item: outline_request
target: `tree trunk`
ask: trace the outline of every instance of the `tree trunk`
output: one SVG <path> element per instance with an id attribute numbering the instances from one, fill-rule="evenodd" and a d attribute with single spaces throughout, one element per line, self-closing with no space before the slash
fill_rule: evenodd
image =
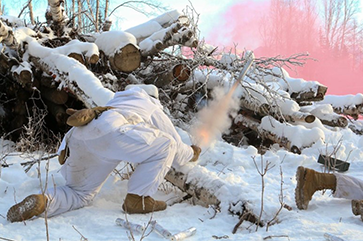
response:
<path id="1" fill-rule="evenodd" d="M 109 1 L 110 0 L 105 0 L 105 7 L 104 14 L 105 22 L 107 20 L 108 16 Z"/>
<path id="2" fill-rule="evenodd" d="M 95 24 L 95 28 L 96 32 L 99 32 L 99 0 L 96 0 L 96 13 Z"/>
<path id="3" fill-rule="evenodd" d="M 30 0 L 28 3 L 28 4 L 30 19 L 31 24 L 33 25 L 35 24 L 33 12 L 32 0 Z"/>
<path id="4" fill-rule="evenodd" d="M 61 1 L 59 0 L 48 0 L 48 3 L 50 8 L 51 16 L 52 14 L 52 19 L 55 23 L 56 24 L 60 24 L 63 20 L 63 14 L 61 6 Z"/>
<path id="5" fill-rule="evenodd" d="M 83 25 L 82 27 L 82 1 L 80 0 L 77 1 L 78 7 L 78 17 L 77 15 L 78 23 L 78 28 L 81 29 L 82 29 Z"/>
<path id="6" fill-rule="evenodd" d="M 73 17 L 72 20 L 72 27 L 75 28 L 75 18 L 76 12 L 75 11 L 75 7 L 76 3 L 75 5 L 75 0 L 72 0 L 72 11 L 71 9 Z"/>
<path id="7" fill-rule="evenodd" d="M 104 22 L 102 29 L 102 31 L 107 32 L 105 31 L 109 31 L 112 25 L 112 21 L 108 19 L 107 18 Z"/>

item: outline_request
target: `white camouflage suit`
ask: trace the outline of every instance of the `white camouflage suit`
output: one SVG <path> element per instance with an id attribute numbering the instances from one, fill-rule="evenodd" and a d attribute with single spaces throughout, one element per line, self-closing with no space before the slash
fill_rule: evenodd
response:
<path id="1" fill-rule="evenodd" d="M 350 176 L 338 173 L 334 173 L 337 182 L 336 183 L 336 190 L 333 194 L 333 197 L 340 198 L 342 198 L 354 200 L 363 200 L 363 180 Z"/>
<path id="2" fill-rule="evenodd" d="M 128 90 L 116 93 L 113 99 L 106 104 L 116 108 L 104 112 L 98 117 L 85 126 L 72 128 L 65 136 L 60 147 L 59 152 L 64 149 L 67 143 L 69 150 L 69 157 L 61 168 L 61 172 L 66 181 L 66 185 L 48 189 L 46 193 L 49 201 L 48 217 L 54 216 L 67 211 L 77 209 L 90 204 L 113 169 L 122 161 L 138 164 L 128 183 L 128 193 L 136 194 L 140 196 L 150 196 L 156 193 L 157 189 L 172 165 L 181 166 L 193 158 L 193 149 L 182 141 L 171 121 L 164 112 L 159 100 L 149 96 L 143 89 L 135 87 Z"/>

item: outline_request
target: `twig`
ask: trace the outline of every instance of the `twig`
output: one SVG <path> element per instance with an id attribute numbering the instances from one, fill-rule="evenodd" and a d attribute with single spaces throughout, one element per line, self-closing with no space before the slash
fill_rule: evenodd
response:
<path id="1" fill-rule="evenodd" d="M 287 238 L 289 241 L 290 239 L 288 235 L 274 235 L 272 236 L 268 236 L 263 238 L 263 240 L 271 239 L 276 237 L 277 238 Z"/>
<path id="2" fill-rule="evenodd" d="M 25 169 L 27 170 L 26 172 L 35 164 L 41 161 L 43 161 L 51 159 L 59 155 L 57 154 L 52 154 L 46 157 L 39 158 L 35 160 L 24 162 L 20 163 L 21 166 L 24 166 L 31 165 L 30 168 Z M 0 166 L 5 167 L 9 167 L 15 164 L 12 163 L 10 164 L 3 164 Z"/>
<path id="3" fill-rule="evenodd" d="M 280 207 L 277 212 L 276 212 L 274 217 L 269 221 L 267 223 L 266 228 L 266 232 L 268 232 L 269 226 L 271 226 L 277 219 L 277 217 L 281 211 L 285 206 L 285 204 L 283 198 L 283 173 L 281 165 L 280 168 L 280 175 L 281 179 L 280 186 L 280 193 L 279 197 Z"/>
<path id="4" fill-rule="evenodd" d="M 88 239 L 81 234 L 76 228 L 74 225 L 72 225 L 73 229 L 81 236 L 81 240 L 84 241 L 88 241 Z"/>
<path id="5" fill-rule="evenodd" d="M 0 237 L 0 240 L 11 241 L 16 241 L 16 240 L 4 238 Z"/>
<path id="6" fill-rule="evenodd" d="M 257 223 L 257 224 L 259 223 L 261 222 L 262 215 L 264 208 L 264 196 L 265 184 L 264 177 L 269 170 L 274 167 L 274 165 L 270 167 L 271 162 L 267 161 L 266 160 L 266 164 L 264 168 L 263 156 L 261 154 L 261 169 L 260 171 L 255 160 L 255 157 L 252 157 L 253 160 L 256 168 L 261 177 L 261 183 L 262 187 L 261 192 L 261 208 Z M 259 226 L 257 225 L 256 226 L 256 231 L 257 231 Z"/>

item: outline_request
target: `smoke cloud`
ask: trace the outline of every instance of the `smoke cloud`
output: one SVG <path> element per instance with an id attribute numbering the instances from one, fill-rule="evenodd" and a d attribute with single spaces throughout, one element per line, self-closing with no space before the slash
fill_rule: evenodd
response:
<path id="1" fill-rule="evenodd" d="M 197 116 L 197 120 L 195 124 L 191 127 L 191 133 L 194 139 L 193 142 L 201 148 L 205 148 L 209 146 L 216 140 L 221 137 L 222 133 L 229 129 L 231 125 L 231 120 L 228 114 L 237 109 L 239 105 L 238 100 L 233 98 L 234 87 L 229 91 L 227 96 L 223 88 L 216 87 L 213 91 L 212 96 L 213 100 L 209 102 L 207 106 L 198 112 Z"/>
<path id="2" fill-rule="evenodd" d="M 328 94 L 341 95 L 363 93 L 363 36 L 353 33 L 354 21 L 351 21 L 345 35 L 347 40 L 341 41 L 342 34 L 333 35 L 325 30 L 326 27 L 319 7 L 314 0 L 296 1 L 285 1 L 271 0 L 259 1 L 255 0 L 236 3 L 228 9 L 218 18 L 223 20 L 213 24 L 216 28 L 206 36 L 206 41 L 216 46 L 224 46 L 228 49 L 234 49 L 237 45 L 237 51 L 253 50 L 257 57 L 270 57 L 281 55 L 286 57 L 299 53 L 309 53 L 309 57 L 317 61 L 310 60 L 302 67 L 297 67 L 292 70 L 284 68 L 289 72 L 290 76 L 307 80 L 315 80 L 328 87 Z"/>

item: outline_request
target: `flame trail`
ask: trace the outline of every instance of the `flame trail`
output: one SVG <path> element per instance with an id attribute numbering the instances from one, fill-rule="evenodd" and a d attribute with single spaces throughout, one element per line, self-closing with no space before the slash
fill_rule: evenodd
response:
<path id="1" fill-rule="evenodd" d="M 228 114 L 233 107 L 234 102 L 232 100 L 233 94 L 241 80 L 242 80 L 251 66 L 255 57 L 251 51 L 247 62 L 236 81 L 231 88 L 225 97 L 221 97 L 217 94 L 215 101 L 212 101 L 209 106 L 201 110 L 198 114 L 199 123 L 191 128 L 191 132 L 194 139 L 195 144 L 202 148 L 208 147 L 212 142 L 226 130 L 230 127 L 230 119 L 228 118 Z"/>

